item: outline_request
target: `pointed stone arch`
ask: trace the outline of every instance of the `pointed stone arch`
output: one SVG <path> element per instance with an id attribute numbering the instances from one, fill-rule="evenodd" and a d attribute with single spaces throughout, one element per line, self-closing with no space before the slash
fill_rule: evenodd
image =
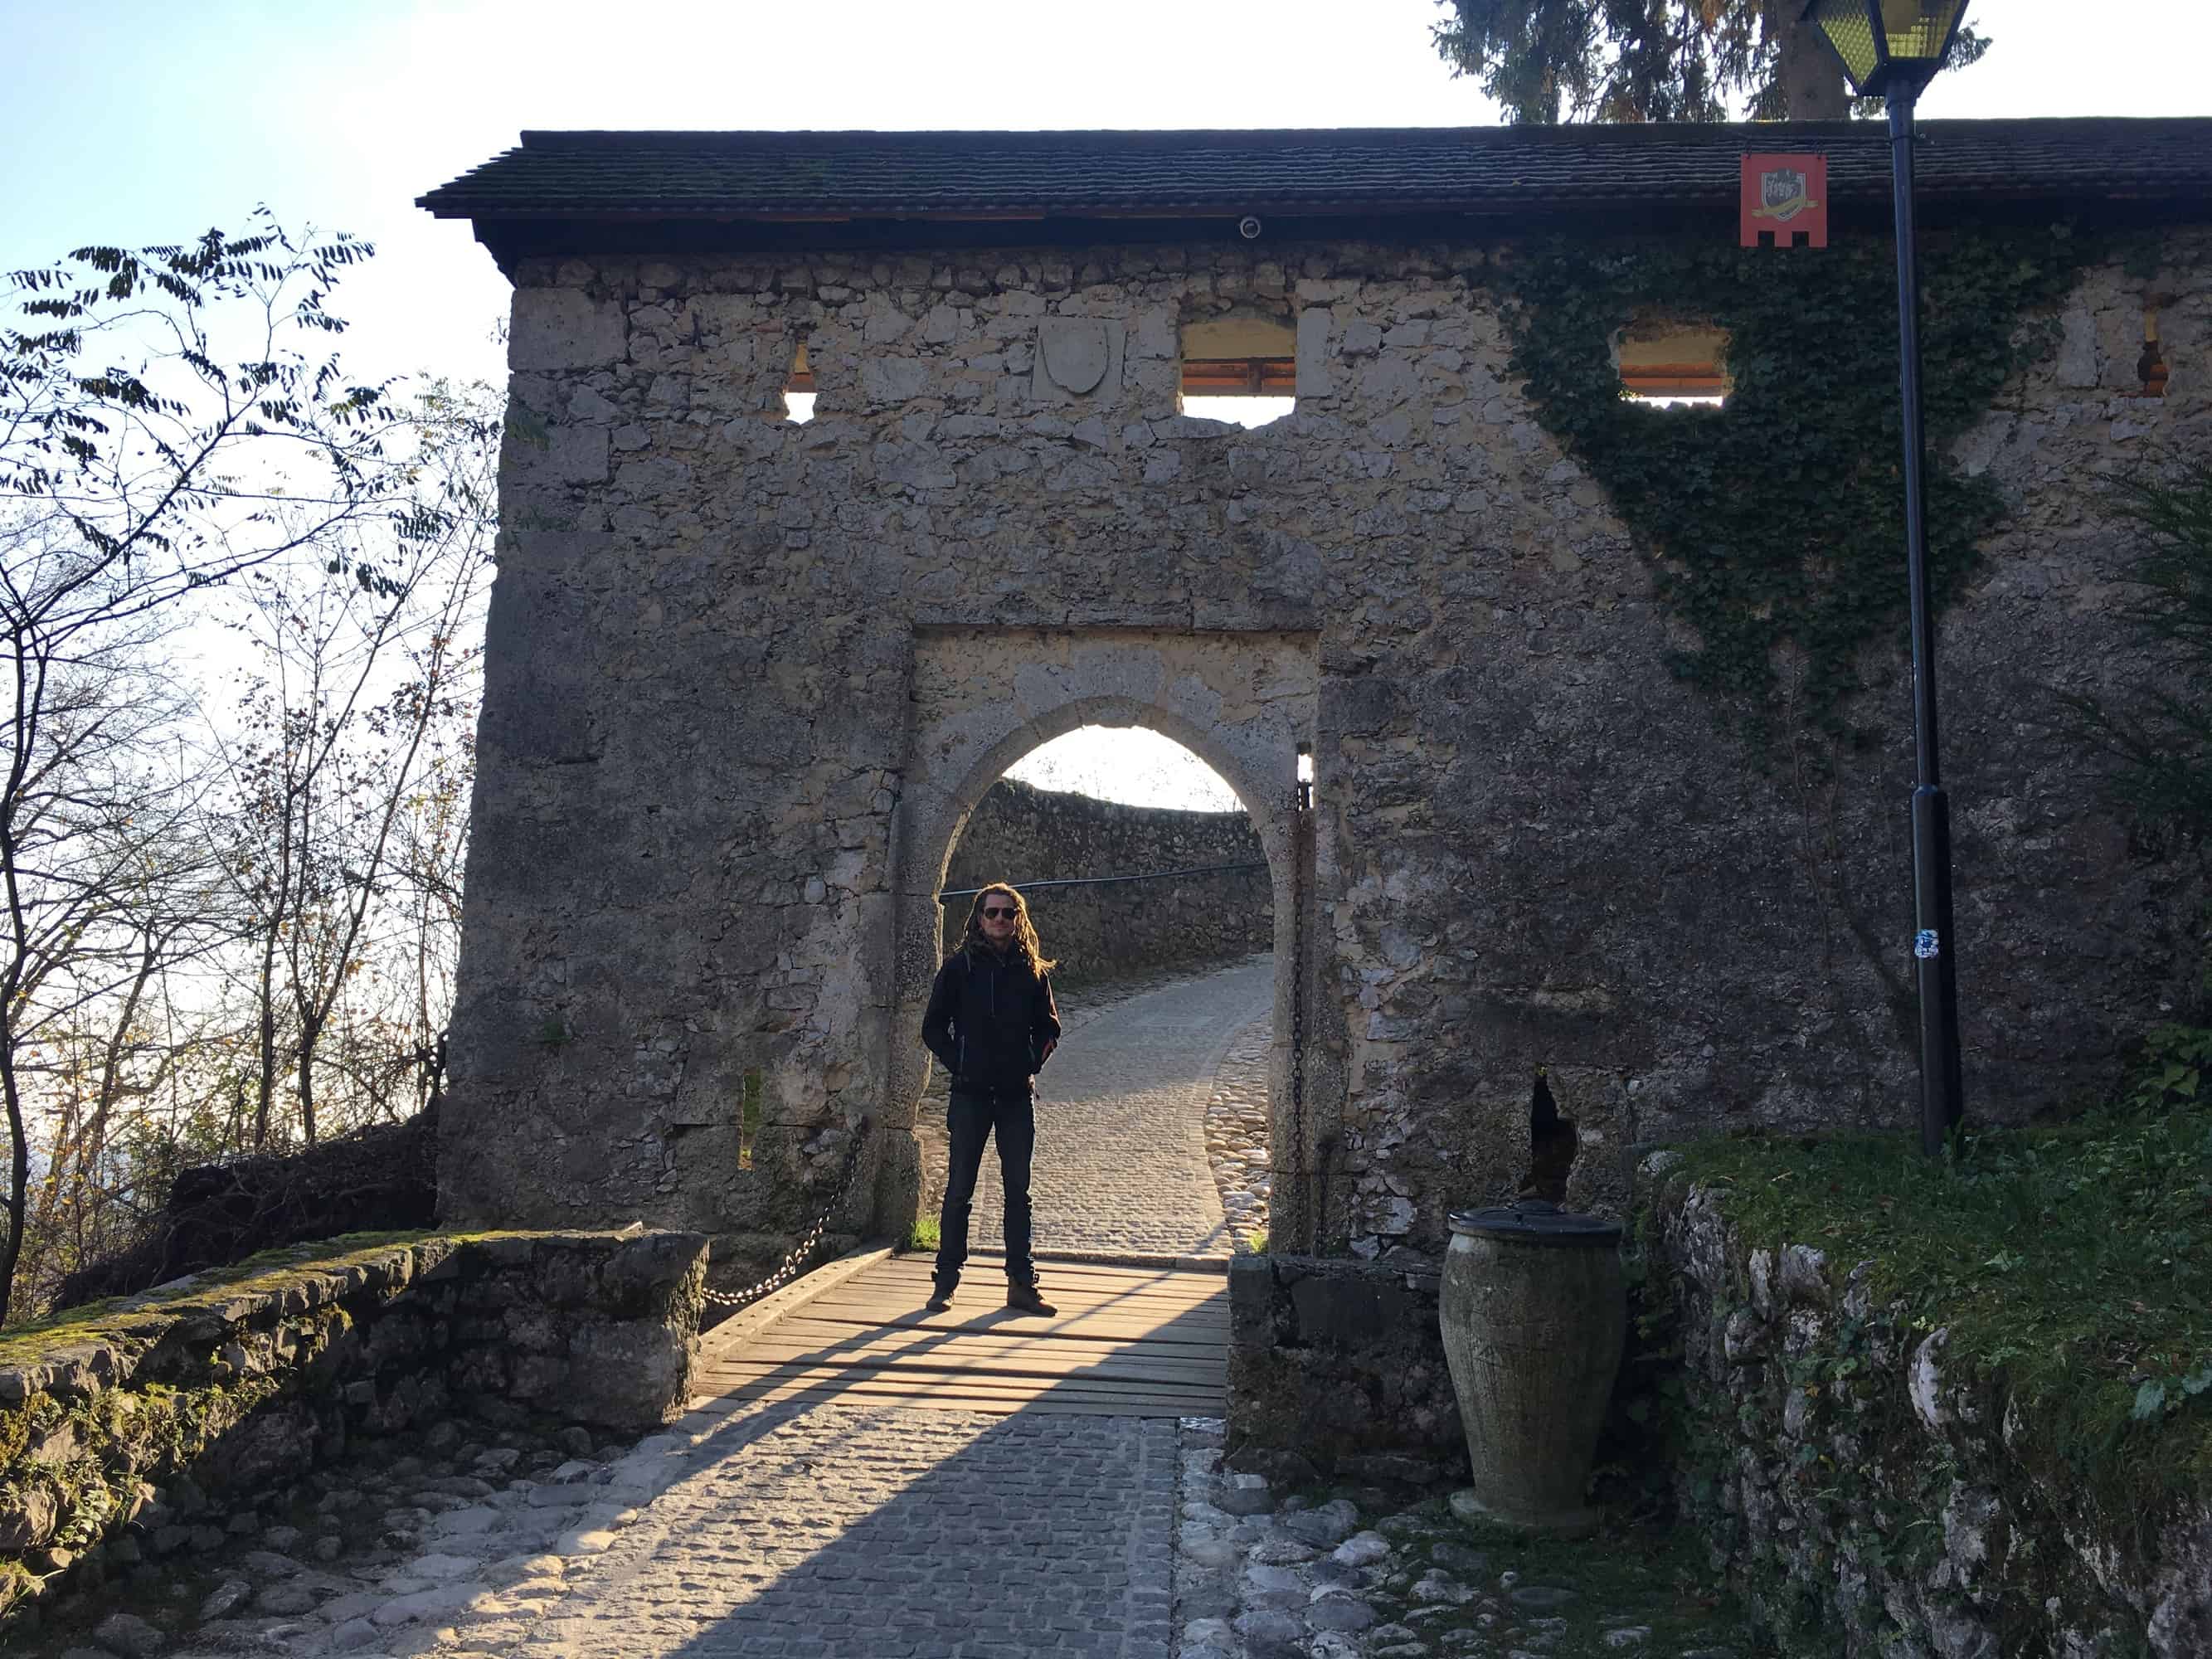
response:
<path id="1" fill-rule="evenodd" d="M 1271 1100 L 1281 1099 L 1288 1073 L 1296 828 L 1293 802 L 1299 747 L 1312 742 L 1318 672 L 1316 637 L 1306 633 L 1039 630 L 947 627 L 917 630 L 906 766 L 892 826 L 896 941 L 884 1121 L 889 1146 L 877 1192 L 878 1230 L 902 1237 L 913 1218 L 918 1190 L 913 1130 L 929 1062 L 916 1036 L 941 946 L 939 890 L 963 827 L 992 786 L 1028 753 L 1083 726 L 1145 726 L 1184 746 L 1219 775 L 1247 809 L 1268 862 L 1276 933 L 1275 1054 L 1271 1066 Z M 1319 952 L 1310 873 L 1307 886 L 1309 1007 Z"/>

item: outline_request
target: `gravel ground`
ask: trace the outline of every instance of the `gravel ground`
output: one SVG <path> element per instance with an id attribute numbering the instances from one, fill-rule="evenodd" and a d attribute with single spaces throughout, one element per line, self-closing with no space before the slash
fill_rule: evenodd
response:
<path id="1" fill-rule="evenodd" d="M 1181 1424 L 1175 1583 L 1177 1659 L 1745 1659 L 1763 1650 L 1716 1587 L 1698 1540 L 1626 1528 L 1581 1542 L 1520 1539 L 1469 1527 L 1455 1516 L 1447 1495 L 1412 1487 L 1341 1486 L 1318 1492 L 1277 1493 L 1262 1477 L 1222 1471 L 1220 1419 L 1185 1418 Z"/>
<path id="2" fill-rule="evenodd" d="M 259 1510 L 223 1512 L 209 1504 L 188 1479 L 167 1482 L 164 1501 L 191 1522 L 144 1540 L 125 1534 L 101 1547 L 92 1566 L 36 1630 L 10 1629 L 5 1647 L 11 1659 L 196 1659 L 204 1655 L 356 1656 L 398 1659 L 436 1650 L 458 1620 L 512 1615 L 560 1595 L 575 1570 L 608 1549 L 660 1488 L 675 1436 L 606 1441 L 580 1427 L 492 1431 L 477 1424 L 446 1420 L 423 1432 L 362 1442 L 349 1458 L 307 1476 Z"/>

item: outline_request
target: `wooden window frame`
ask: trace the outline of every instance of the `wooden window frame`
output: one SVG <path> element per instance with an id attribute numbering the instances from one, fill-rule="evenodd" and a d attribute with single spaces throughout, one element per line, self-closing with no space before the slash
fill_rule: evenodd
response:
<path id="1" fill-rule="evenodd" d="M 1289 357 L 1185 359 L 1182 365 L 1181 391 L 1184 397 L 1294 397 L 1296 386 L 1295 360 Z"/>
<path id="2" fill-rule="evenodd" d="M 1620 374 L 1622 387 L 1632 398 L 1646 398 L 1697 397 L 1724 398 L 1732 388 L 1731 380 L 1713 363 L 1669 363 L 1624 366 Z"/>

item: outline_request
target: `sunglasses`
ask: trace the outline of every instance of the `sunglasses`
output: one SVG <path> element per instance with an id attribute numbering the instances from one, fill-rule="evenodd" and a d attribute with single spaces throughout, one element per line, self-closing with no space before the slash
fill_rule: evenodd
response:
<path id="1" fill-rule="evenodd" d="M 985 907 L 981 913 L 987 919 L 1012 919 L 1018 913 L 1014 907 Z"/>

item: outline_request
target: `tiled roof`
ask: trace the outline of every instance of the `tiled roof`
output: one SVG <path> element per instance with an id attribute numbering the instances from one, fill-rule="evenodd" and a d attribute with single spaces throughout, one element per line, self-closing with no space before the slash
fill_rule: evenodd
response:
<path id="1" fill-rule="evenodd" d="M 1490 212 L 1607 204 L 1728 205 L 1735 200 L 1741 152 L 1818 150 L 1828 155 L 1832 199 L 1880 198 L 1891 190 L 1891 150 L 1881 123 L 1158 131 L 937 132 L 524 132 L 520 145 L 418 199 L 435 216 L 487 221 L 594 219 L 957 219 Z M 1917 191 L 1923 198 L 2062 199 L 2115 195 L 2198 203 L 2212 198 L 2212 118 L 1923 121 L 1917 146 Z"/>

